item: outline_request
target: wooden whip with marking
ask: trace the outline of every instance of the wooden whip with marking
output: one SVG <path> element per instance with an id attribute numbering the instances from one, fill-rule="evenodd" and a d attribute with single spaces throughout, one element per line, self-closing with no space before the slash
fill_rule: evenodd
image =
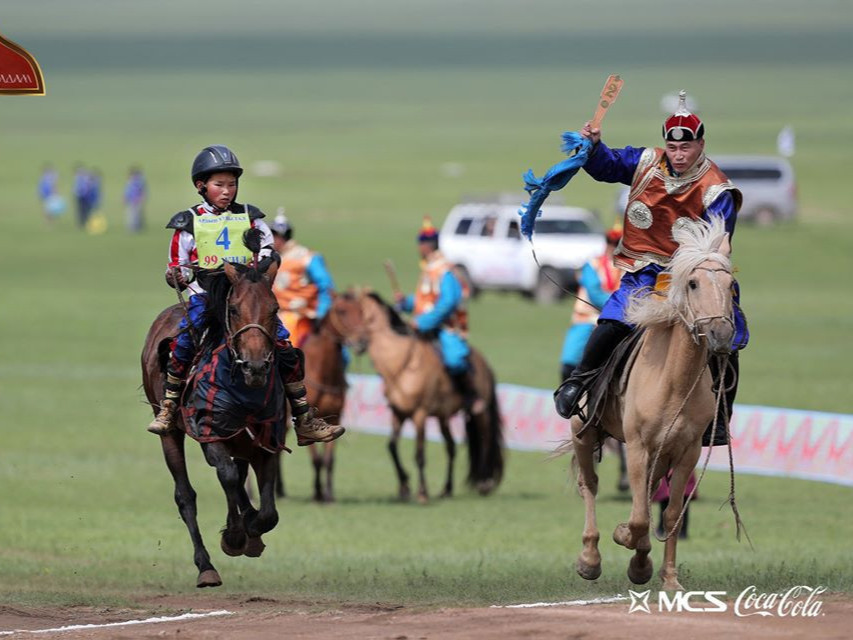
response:
<path id="1" fill-rule="evenodd" d="M 392 288 L 392 293 L 396 296 L 402 295 L 402 290 L 398 281 L 394 265 L 391 259 L 385 259 L 384 266 Z"/>
<path id="2" fill-rule="evenodd" d="M 596 111 L 590 123 L 590 128 L 600 128 L 601 124 L 609 108 L 616 100 L 620 92 L 624 82 L 619 75 L 610 75 L 607 80 L 601 93 Z"/>

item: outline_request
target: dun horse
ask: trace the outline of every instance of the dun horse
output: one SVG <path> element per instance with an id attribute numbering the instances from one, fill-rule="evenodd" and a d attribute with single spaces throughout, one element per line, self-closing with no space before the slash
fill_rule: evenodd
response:
<path id="1" fill-rule="evenodd" d="M 579 417 L 572 418 L 572 445 L 579 468 L 578 486 L 585 503 L 584 547 L 577 561 L 577 571 L 584 579 L 593 580 L 601 575 L 601 559 L 598 549 L 599 532 L 596 524 L 595 503 L 598 481 L 593 462 L 594 450 L 603 436 L 611 436 L 626 443 L 628 472 L 633 499 L 629 521 L 618 526 L 613 534 L 614 542 L 636 552 L 629 563 L 628 576 L 636 585 L 648 582 L 652 575 L 649 505 L 649 492 L 671 469 L 670 502 L 664 514 L 666 530 L 664 561 L 660 573 L 665 590 L 681 590 L 675 561 L 685 485 L 700 456 L 702 433 L 715 417 L 715 399 L 708 363 L 709 355 L 728 356 L 734 335 L 731 268 L 728 243 L 722 219 L 714 218 L 710 224 L 699 220 L 672 232 L 680 246 L 669 267 L 670 284 L 666 294 L 643 295 L 632 300 L 627 320 L 646 330 L 626 367 L 630 369 L 623 391 L 615 379 L 597 417 L 589 416 L 590 422 L 598 421 L 603 434 L 595 428 L 586 428 Z"/>
<path id="2" fill-rule="evenodd" d="M 269 286 L 278 267 L 274 261 L 266 270 L 225 264 L 224 273 L 211 276 L 210 298 L 208 316 L 210 326 L 201 349 L 217 348 L 224 339 L 235 358 L 235 385 L 240 372 L 247 388 L 271 388 L 270 376 L 276 375 L 273 366 L 276 300 Z M 247 429 L 241 428 L 234 436 L 225 440 L 202 442 L 201 447 L 208 464 L 216 468 L 219 481 L 225 493 L 228 512 L 225 526 L 221 535 L 221 547 L 227 555 L 259 557 L 265 546 L 261 537 L 278 523 L 274 492 L 276 466 L 274 453 L 258 446 Z M 221 580 L 204 545 L 197 521 L 196 495 L 187 473 L 185 447 L 187 428 L 183 416 L 178 416 L 178 427 L 160 438 L 166 463 L 175 481 L 175 501 L 192 539 L 195 563 L 199 571 L 197 587 L 220 586 Z M 168 341 L 177 334 L 179 322 L 184 312 L 179 304 L 166 309 L 157 317 L 147 335 L 142 355 L 143 384 L 146 395 L 155 413 L 162 399 L 165 359 L 168 355 Z M 253 508 L 244 487 L 249 464 L 259 479 L 260 510 Z"/>
<path id="3" fill-rule="evenodd" d="M 404 421 L 408 418 L 414 423 L 416 432 L 416 461 L 419 476 L 418 500 L 425 504 L 429 497 L 425 475 L 425 422 L 431 416 L 437 418 L 445 442 L 448 459 L 447 475 L 441 497 L 452 496 L 454 486 L 453 469 L 456 448 L 448 420 L 463 407 L 463 399 L 455 390 L 450 377 L 446 374 L 439 352 L 430 342 L 414 336 L 396 312 L 375 293 L 362 293 L 350 304 L 357 305 L 359 323 L 347 327 L 348 336 L 365 344 L 370 358 L 384 383 L 385 395 L 392 412 L 392 432 L 388 446 L 399 480 L 399 496 L 403 501 L 410 498 L 409 477 L 400 461 L 397 445 Z M 472 349 L 470 358 L 475 377 L 474 385 L 479 397 L 485 401 L 487 409 L 477 416 L 466 415 L 469 462 L 468 482 L 485 496 L 497 487 L 503 475 L 502 424 L 497 401 L 494 374 L 480 353 Z"/>

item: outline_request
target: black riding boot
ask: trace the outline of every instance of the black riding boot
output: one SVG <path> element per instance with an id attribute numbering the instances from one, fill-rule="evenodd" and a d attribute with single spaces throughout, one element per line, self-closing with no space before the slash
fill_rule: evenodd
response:
<path id="1" fill-rule="evenodd" d="M 564 381 L 569 378 L 576 367 L 576 365 L 564 363 L 561 365 L 560 378 L 560 382 Z"/>
<path id="2" fill-rule="evenodd" d="M 465 408 L 471 415 L 477 415 L 484 412 L 485 407 L 483 401 L 480 399 L 475 387 L 473 377 L 473 372 L 469 370 L 464 372 L 451 374 L 451 379 L 455 389 L 462 397 Z"/>
<path id="3" fill-rule="evenodd" d="M 726 369 L 724 382 L 725 388 L 724 392 L 725 410 L 730 421 L 739 379 L 739 367 L 738 352 L 734 351 L 729 357 L 729 365 Z M 713 423 L 709 424 L 702 438 L 702 446 L 724 446 L 728 444 L 729 432 L 728 424 L 723 413 L 723 407 L 719 407 L 716 419 L 717 424 L 713 444 L 711 440 Z M 712 357 L 709 364 L 713 380 L 713 389 L 716 396 L 720 377 L 720 373 L 718 369 L 717 359 Z"/>
<path id="4" fill-rule="evenodd" d="M 621 322 L 613 320 L 600 320 L 591 335 L 586 345 L 582 359 L 571 375 L 554 393 L 555 406 L 558 413 L 564 418 L 568 419 L 577 412 L 577 406 L 583 387 L 580 376 L 585 373 L 601 367 L 616 347 L 632 331 L 631 327 Z"/>

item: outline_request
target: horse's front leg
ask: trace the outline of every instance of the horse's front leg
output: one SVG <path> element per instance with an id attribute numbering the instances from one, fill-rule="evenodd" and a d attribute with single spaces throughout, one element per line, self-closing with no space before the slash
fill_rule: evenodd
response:
<path id="1" fill-rule="evenodd" d="M 439 419 L 440 429 L 445 442 L 448 459 L 448 465 L 445 485 L 440 498 L 451 497 L 453 492 L 453 487 L 454 463 L 456 452 L 456 446 L 450 428 L 448 419 L 445 416 Z"/>
<path id="2" fill-rule="evenodd" d="M 578 417 L 574 417 L 571 422 L 574 455 L 579 467 L 577 481 L 579 492 L 585 502 L 585 521 L 583 535 L 583 549 L 578 558 L 576 568 L 579 575 L 586 580 L 595 580 L 601 575 L 601 558 L 598 547 L 600 535 L 597 526 L 595 504 L 598 486 L 598 477 L 595 470 L 594 459 L 595 433 L 591 428 L 579 438 L 576 435 L 583 425 Z"/>
<path id="3" fill-rule="evenodd" d="M 694 450 L 689 451 L 677 462 L 670 480 L 670 495 L 669 502 L 664 514 L 665 535 L 668 536 L 665 543 L 664 560 L 659 574 L 663 582 L 663 589 L 669 591 L 678 591 L 683 589 L 678 580 L 678 573 L 676 563 L 676 546 L 683 523 L 679 519 L 684 501 L 684 491 L 690 476 L 694 469 L 701 453 L 701 448 L 697 445 Z"/>
<path id="4" fill-rule="evenodd" d="M 323 502 L 324 500 L 322 482 L 323 457 L 317 444 L 313 444 L 309 446 L 309 453 L 311 457 L 312 466 L 314 473 L 314 480 L 313 484 L 314 492 L 313 500 L 316 502 Z"/>
<path id="5" fill-rule="evenodd" d="M 416 447 L 415 458 L 418 469 L 419 482 L 418 495 L 418 502 L 422 504 L 427 504 L 429 500 L 428 490 L 426 481 L 425 472 L 426 459 L 425 426 L 427 416 L 422 411 L 418 411 L 412 418 L 415 426 L 416 434 Z"/>
<path id="6" fill-rule="evenodd" d="M 398 449 L 398 442 L 405 417 L 403 414 L 391 407 L 392 411 L 392 430 L 391 437 L 388 443 L 388 449 L 390 453 L 398 476 L 399 484 L 399 498 L 403 501 L 408 501 L 410 497 L 410 491 L 408 481 L 408 476 L 400 461 Z"/>
<path id="7" fill-rule="evenodd" d="M 259 450 L 253 455 L 252 465 L 258 480 L 260 499 L 260 510 L 250 509 L 243 514 L 243 525 L 248 537 L 244 555 L 251 557 L 259 557 L 265 548 L 261 536 L 271 530 L 277 525 L 279 518 L 275 502 L 276 471 L 278 466 L 277 455 Z"/>
<path id="8" fill-rule="evenodd" d="M 226 525 L 222 532 L 221 543 L 221 548 L 227 555 L 236 556 L 242 555 L 246 545 L 247 539 L 240 511 L 241 497 L 245 490 L 241 483 L 241 478 L 240 470 L 223 443 L 219 442 L 201 444 L 207 463 L 216 468 L 218 479 L 225 493 L 228 510 L 227 514 Z"/>
<path id="9" fill-rule="evenodd" d="M 197 580 L 197 588 L 221 586 L 222 582 L 220 577 L 210 560 L 209 554 L 204 545 L 197 521 L 197 511 L 196 494 L 189 480 L 186 465 L 184 442 L 185 433 L 174 430 L 161 437 L 161 443 L 166 464 L 173 477 L 175 485 L 174 498 L 181 517 L 189 532 L 194 550 L 194 561 L 199 573 Z"/>
<path id="10" fill-rule="evenodd" d="M 646 584 L 650 579 L 653 572 L 652 562 L 649 556 L 651 545 L 649 537 L 649 518 L 647 500 L 648 465 L 649 461 L 647 452 L 642 442 L 637 438 L 626 441 L 628 475 L 632 493 L 632 509 L 628 523 L 619 524 L 613 534 L 614 542 L 636 552 L 629 562 L 628 577 L 634 584 Z M 624 433 L 630 433 L 625 428 Z"/>
<path id="11" fill-rule="evenodd" d="M 324 495 L 324 501 L 328 503 L 335 502 L 333 484 L 333 472 L 334 468 L 336 443 L 333 441 L 324 445 L 324 466 L 326 474 L 326 479 Z"/>

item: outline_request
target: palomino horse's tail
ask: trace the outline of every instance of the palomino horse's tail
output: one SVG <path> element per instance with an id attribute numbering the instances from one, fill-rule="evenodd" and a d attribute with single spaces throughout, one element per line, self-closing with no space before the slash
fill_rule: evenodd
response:
<path id="1" fill-rule="evenodd" d="M 494 375 L 482 359 L 483 372 L 488 375 L 489 392 L 486 410 L 477 416 L 466 415 L 466 429 L 469 457 L 469 468 L 468 483 L 479 491 L 483 495 L 487 495 L 497 487 L 501 481 L 504 469 L 503 446 L 503 423 L 499 408 Z"/>

